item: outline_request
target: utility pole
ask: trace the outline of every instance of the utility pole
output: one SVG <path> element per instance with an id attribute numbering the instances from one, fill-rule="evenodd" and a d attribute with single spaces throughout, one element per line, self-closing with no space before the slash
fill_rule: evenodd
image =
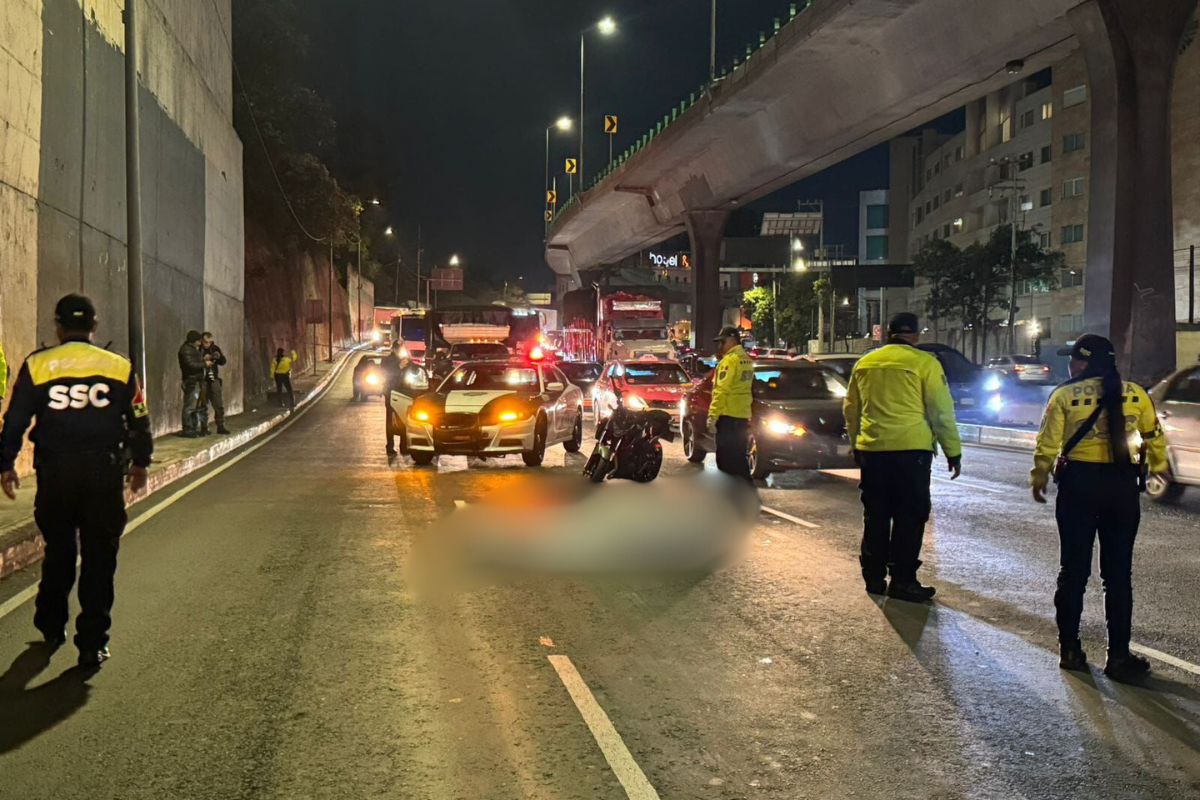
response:
<path id="1" fill-rule="evenodd" d="M 127 282 L 128 330 L 130 357 L 141 387 L 146 385 L 144 278 L 141 223 L 140 120 L 137 68 L 138 59 L 137 0 L 126 0 L 124 12 L 125 56 L 125 118 L 127 221 L 127 247 L 128 275 Z"/>
<path id="2" fill-rule="evenodd" d="M 710 83 L 716 79 L 717 52 L 717 25 L 718 21 L 717 12 L 717 0 L 712 0 L 711 7 L 711 25 L 710 48 Z"/>
<path id="3" fill-rule="evenodd" d="M 421 244 L 422 240 L 422 230 L 420 225 L 418 225 L 418 236 L 416 260 L 416 289 L 415 300 L 418 308 L 420 305 L 421 258 L 422 252 Z"/>
<path id="4" fill-rule="evenodd" d="M 584 183 L 584 138 L 586 126 L 585 117 L 585 71 L 585 44 L 586 32 L 581 32 L 580 37 L 580 101 L 578 169 L 582 194 Z M 573 185 L 571 191 L 573 195 Z"/>
<path id="5" fill-rule="evenodd" d="M 334 267 L 334 249 L 333 236 L 331 231 L 330 238 L 330 247 L 328 268 L 329 272 L 328 279 L 328 320 L 327 331 L 328 361 L 333 362 L 333 305 Z"/>

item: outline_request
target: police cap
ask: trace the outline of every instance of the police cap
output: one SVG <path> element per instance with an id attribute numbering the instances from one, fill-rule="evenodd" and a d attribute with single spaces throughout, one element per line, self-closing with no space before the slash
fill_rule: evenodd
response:
<path id="1" fill-rule="evenodd" d="M 1069 356 L 1074 359 L 1090 363 L 1094 360 L 1115 360 L 1115 348 L 1110 340 L 1097 334 L 1085 334 L 1077 339 L 1072 347 L 1059 350 L 1058 355 L 1063 356 Z"/>
<path id="2" fill-rule="evenodd" d="M 890 322 L 888 328 L 889 335 L 895 335 L 914 334 L 920 332 L 919 321 L 916 315 L 908 312 L 902 312 L 895 315 Z"/>
<path id="3" fill-rule="evenodd" d="M 68 294 L 59 300 L 55 308 L 55 319 L 64 329 L 82 331 L 90 331 L 94 325 L 96 318 L 96 309 L 88 297 L 78 294 Z"/>
<path id="4" fill-rule="evenodd" d="M 741 329 L 735 326 L 726 326 L 721 329 L 718 335 L 714 338 L 713 342 L 722 342 L 729 338 L 736 338 L 740 343 L 741 337 Z"/>

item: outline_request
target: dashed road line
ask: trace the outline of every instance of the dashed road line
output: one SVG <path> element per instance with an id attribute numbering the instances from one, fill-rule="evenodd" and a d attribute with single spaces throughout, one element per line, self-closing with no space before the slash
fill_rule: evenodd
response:
<path id="1" fill-rule="evenodd" d="M 761 505 L 761 511 L 777 517 L 810 529 L 819 529 L 820 525 L 802 519 L 770 507 Z"/>
<path id="2" fill-rule="evenodd" d="M 630 753 L 627 747 L 604 710 L 600 707 L 591 691 L 567 655 L 550 655 L 548 659 L 560 678 L 614 773 L 624 788 L 629 800 L 660 800 L 660 797 Z"/>

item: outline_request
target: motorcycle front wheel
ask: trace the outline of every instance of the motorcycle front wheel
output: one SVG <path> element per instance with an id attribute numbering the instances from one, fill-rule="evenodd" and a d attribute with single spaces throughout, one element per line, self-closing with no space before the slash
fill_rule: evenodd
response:
<path id="1" fill-rule="evenodd" d="M 646 483 L 654 480 L 659 474 L 663 461 L 663 453 L 661 443 L 656 440 L 651 446 L 639 448 L 637 455 L 637 462 L 632 471 L 631 478 L 636 482 Z"/>

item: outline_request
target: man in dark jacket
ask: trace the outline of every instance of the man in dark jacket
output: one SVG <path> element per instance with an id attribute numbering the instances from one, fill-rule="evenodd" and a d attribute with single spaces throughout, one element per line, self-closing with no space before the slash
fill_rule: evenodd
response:
<path id="1" fill-rule="evenodd" d="M 183 398 L 182 421 L 183 430 L 180 435 L 186 438 L 196 438 L 200 436 L 201 394 L 204 382 L 206 367 L 206 359 L 201 351 L 202 337 L 200 332 L 193 330 L 188 332 L 185 342 L 178 352 L 179 365 L 181 370 Z"/>
<path id="2" fill-rule="evenodd" d="M 205 359 L 206 365 L 200 419 L 202 435 L 208 435 L 208 404 L 212 405 L 218 435 L 230 433 L 224 424 L 225 416 L 225 408 L 223 402 L 223 382 L 220 377 L 219 368 L 227 364 L 227 358 L 214 341 L 213 336 L 210 332 L 203 332 L 201 342 L 201 352 Z"/>

